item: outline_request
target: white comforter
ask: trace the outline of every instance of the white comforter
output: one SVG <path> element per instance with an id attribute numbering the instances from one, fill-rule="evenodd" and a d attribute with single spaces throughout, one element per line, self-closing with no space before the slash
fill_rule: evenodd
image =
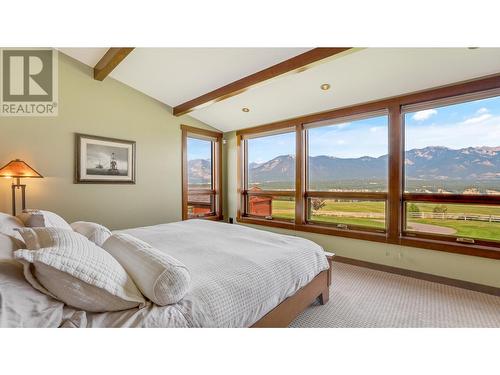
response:
<path id="1" fill-rule="evenodd" d="M 288 297 L 294 294 L 322 271 L 328 269 L 328 263 L 321 247 L 313 242 L 302 238 L 277 234 L 241 226 L 203 220 L 190 220 L 186 221 L 120 231 L 133 235 L 183 262 L 190 270 L 192 280 L 190 290 L 183 300 L 177 304 L 161 307 L 151 304 L 143 308 L 111 313 L 94 314 L 66 309 L 66 317 L 62 325 L 68 327 L 229 327 L 249 327 Z"/>

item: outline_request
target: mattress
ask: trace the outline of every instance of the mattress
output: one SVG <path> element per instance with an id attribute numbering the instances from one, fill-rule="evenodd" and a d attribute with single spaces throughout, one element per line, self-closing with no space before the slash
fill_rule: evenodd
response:
<path id="1" fill-rule="evenodd" d="M 307 284 L 317 275 L 329 267 L 322 248 L 313 242 L 299 237 L 278 234 L 242 226 L 204 220 L 189 220 L 181 222 L 137 228 L 120 231 L 134 236 L 183 262 L 190 269 L 191 283 L 189 292 L 179 303 L 162 307 L 149 303 L 145 307 L 110 313 L 91 313 L 65 308 L 65 317 L 61 326 L 68 327 L 249 327 L 275 307 Z"/>

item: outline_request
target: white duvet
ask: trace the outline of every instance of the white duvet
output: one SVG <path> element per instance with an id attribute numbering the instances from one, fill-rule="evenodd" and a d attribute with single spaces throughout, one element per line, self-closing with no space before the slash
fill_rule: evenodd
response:
<path id="1" fill-rule="evenodd" d="M 328 263 L 321 247 L 310 241 L 302 238 L 277 234 L 241 226 L 203 220 L 190 220 L 186 221 L 120 231 L 133 235 L 181 261 L 189 268 L 191 276 L 191 285 L 189 291 L 182 301 L 174 305 L 160 307 L 150 303 L 145 308 L 109 313 L 89 313 L 65 308 L 65 317 L 62 323 L 63 327 L 249 327 L 288 297 L 294 294 L 322 271 L 328 269 Z"/>

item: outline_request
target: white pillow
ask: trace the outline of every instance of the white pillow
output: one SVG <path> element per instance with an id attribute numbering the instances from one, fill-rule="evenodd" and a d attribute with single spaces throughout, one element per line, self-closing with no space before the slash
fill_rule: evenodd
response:
<path id="1" fill-rule="evenodd" d="M 25 227 L 24 223 L 19 219 L 17 217 L 6 214 L 0 212 L 0 233 L 10 236 L 14 237 L 20 240 L 22 239 L 19 234 L 15 229 Z"/>
<path id="2" fill-rule="evenodd" d="M 21 213 L 16 216 L 23 222 L 26 227 L 51 227 L 64 229 L 71 230 L 71 226 L 60 216 L 52 212 L 43 210 L 31 209 L 26 209 Z"/>
<path id="3" fill-rule="evenodd" d="M 20 234 L 28 250 L 37 250 L 41 248 L 56 247 L 61 247 L 84 246 L 90 241 L 87 238 L 80 234 L 75 232 L 71 229 L 69 230 L 51 227 L 45 228 L 46 227 L 32 228 L 25 227 L 25 228 L 16 229 Z"/>
<path id="4" fill-rule="evenodd" d="M 13 260 L 13 253 L 15 250 L 22 249 L 26 247 L 24 243 L 20 240 L 11 236 L 1 233 L 0 234 L 0 260 Z M 18 235 L 20 234 L 16 232 Z"/>
<path id="5" fill-rule="evenodd" d="M 71 228 L 75 231 L 83 235 L 87 238 L 92 242 L 99 246 L 100 246 L 112 235 L 111 231 L 107 228 L 99 224 L 91 222 L 79 221 L 71 224 Z"/>
<path id="6" fill-rule="evenodd" d="M 10 328 L 19 327 L 50 327 L 57 328 L 62 324 L 64 304 L 36 290 L 28 283 L 23 275 L 23 267 L 17 262 L 10 262 L 0 261 L 0 294 L 1 298 L 0 319 L 0 327 L 6 327 Z"/>
<path id="7" fill-rule="evenodd" d="M 30 248 L 38 248 L 38 250 L 18 250 L 14 252 L 14 258 L 20 261 L 24 266 L 24 274 L 29 283 L 36 289 L 65 303 L 76 308 L 92 312 L 118 311 L 145 305 L 145 300 L 125 270 L 109 253 L 95 245 L 83 236 L 71 230 L 66 230 L 55 228 L 24 228 L 19 231 Z"/>
<path id="8" fill-rule="evenodd" d="M 126 270 L 131 276 L 142 293 L 153 302 L 158 305 L 162 306 L 179 302 L 188 291 L 190 282 L 190 275 L 188 269 L 179 261 L 144 242 L 130 235 L 123 233 L 113 234 L 103 245 L 103 248 L 109 252 Z"/>

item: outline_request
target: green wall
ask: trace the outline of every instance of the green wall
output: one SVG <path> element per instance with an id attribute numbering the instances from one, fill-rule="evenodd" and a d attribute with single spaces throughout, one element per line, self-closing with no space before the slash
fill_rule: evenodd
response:
<path id="1" fill-rule="evenodd" d="M 178 117 L 171 116 L 171 108 L 109 77 L 101 83 L 92 79 L 92 69 L 60 53 L 59 58 L 59 116 L 52 118 L 17 117 L 0 117 L 0 164 L 4 164 L 15 158 L 22 158 L 46 178 L 22 180 L 27 184 L 28 207 L 50 210 L 60 214 L 68 221 L 85 220 L 99 222 L 113 229 L 157 224 L 181 219 L 181 123 L 193 126 L 212 129 L 206 125 L 188 116 Z M 137 185 L 73 184 L 75 145 L 74 136 L 76 132 L 137 141 Z M 10 179 L 0 179 L 0 211 L 11 213 Z"/>
<path id="2" fill-rule="evenodd" d="M 304 237 L 314 241 L 319 244 L 326 250 L 345 257 L 437 275 L 491 286 L 500 287 L 500 260 L 495 260 L 477 257 L 423 249 L 365 241 L 325 235 L 260 226 L 252 226 L 257 228 Z M 223 134 L 227 142 L 224 148 L 226 164 L 226 217 L 236 217 L 237 205 L 237 149 L 235 132 Z"/>

